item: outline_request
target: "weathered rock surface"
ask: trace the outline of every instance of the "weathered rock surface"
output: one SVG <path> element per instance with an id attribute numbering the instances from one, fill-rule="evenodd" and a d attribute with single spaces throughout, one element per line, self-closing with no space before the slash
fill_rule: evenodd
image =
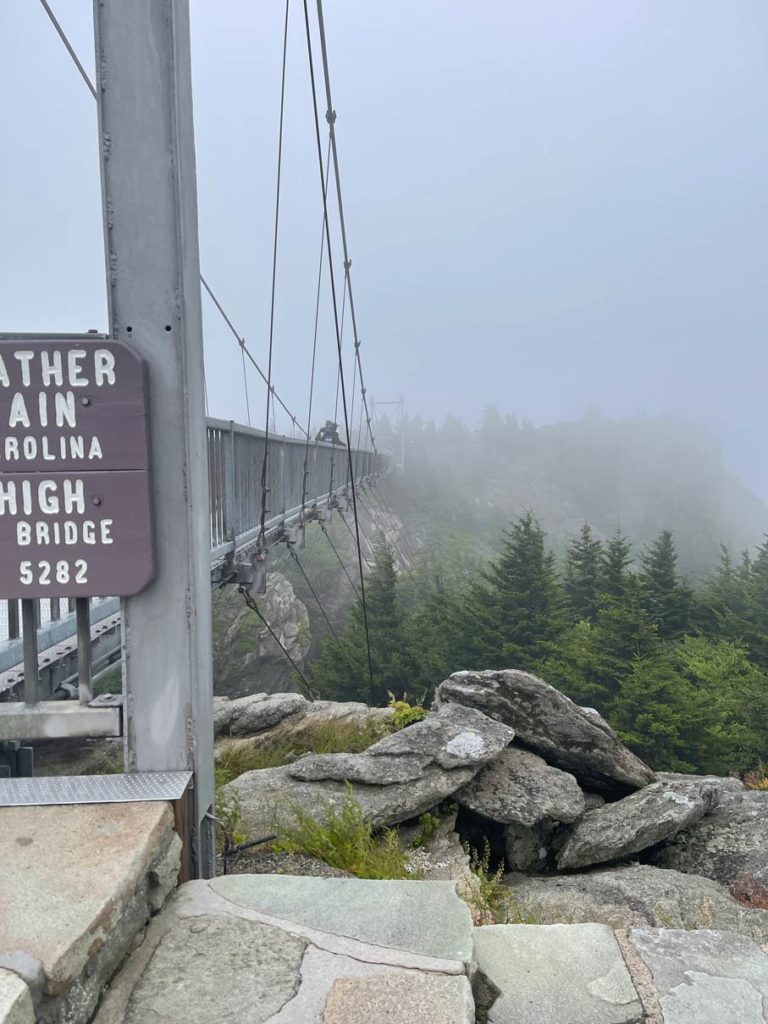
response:
<path id="1" fill-rule="evenodd" d="M 549 765 L 540 757 L 521 748 L 509 747 L 479 772 L 475 779 L 456 793 L 454 799 L 461 805 L 484 817 L 502 824 L 514 823 L 529 827 L 545 819 L 572 824 L 585 813 L 585 801 L 581 789 L 573 776 Z"/>
<path id="2" fill-rule="evenodd" d="M 693 828 L 677 835 L 673 841 L 652 853 L 650 858 L 654 864 L 708 877 L 730 887 L 733 892 L 748 905 L 768 907 L 768 792 L 746 792 L 730 794 L 703 820 Z"/>
<path id="3" fill-rule="evenodd" d="M 209 1024 L 213 1021 L 247 1021 L 251 1024 L 329 1024 L 333 1022 L 380 1024 L 412 1021 L 427 1024 L 469 1024 L 475 1016 L 467 974 L 472 952 L 471 915 L 450 883 L 347 880 L 277 876 L 232 876 L 209 882 L 188 882 L 149 929 L 145 940 L 128 960 L 106 994 L 94 1024 L 148 1024 L 151 1020 L 182 1024 Z M 421 1016 L 412 1016 L 420 996 Z M 359 979 L 371 984 L 351 984 Z"/>
<path id="4" fill-rule="evenodd" d="M 708 930 L 693 931 L 632 929 L 628 938 L 650 970 L 665 1024 L 765 1024 L 768 1019 L 768 958 L 748 939 L 731 933 Z"/>
<path id="5" fill-rule="evenodd" d="M 543 924 L 597 922 L 619 929 L 642 926 L 688 929 L 710 928 L 744 935 L 760 943 L 768 942 L 768 911 L 743 908 L 725 888 L 710 879 L 646 865 L 629 865 L 606 870 L 553 877 L 528 877 L 524 875 L 508 875 L 504 882 L 511 888 L 516 907 L 524 919 L 531 919 Z"/>
<path id="6" fill-rule="evenodd" d="M 81 1024 L 90 1019 L 103 988 L 131 948 L 153 911 L 161 906 L 177 882 L 181 843 L 173 828 L 173 814 L 168 803 L 154 802 L 60 806 L 7 807 L 0 809 L 0 965 L 22 976 L 32 991 L 37 1018 L 48 1024 Z"/>
<path id="7" fill-rule="evenodd" d="M 433 761 L 445 770 L 460 767 L 479 767 L 496 758 L 514 738 L 514 731 L 506 725 L 494 720 L 474 709 L 453 704 L 446 704 L 420 721 L 384 738 L 371 747 L 366 753 L 373 756 L 388 755 L 415 755 Z"/>
<path id="8" fill-rule="evenodd" d="M 309 701 L 297 693 L 257 693 L 231 700 L 226 697 L 214 697 L 214 731 L 216 736 L 251 737 L 256 745 L 261 740 L 273 743 L 293 739 L 299 740 L 325 726 L 347 726 L 363 730 L 372 723 L 379 723 L 383 726 L 392 718 L 393 710 L 389 708 L 373 708 L 359 702 Z"/>
<path id="9" fill-rule="evenodd" d="M 532 925 L 499 925 L 480 928 L 475 930 L 475 956 L 481 981 L 499 994 L 487 1011 L 487 1024 L 637 1024 L 644 1019 L 643 1009 L 612 930 L 606 926 L 597 924 L 540 926 Z"/>
<path id="10" fill-rule="evenodd" d="M 281 827 L 295 823 L 293 808 L 297 807 L 321 819 L 326 815 L 329 806 L 340 808 L 347 795 L 347 784 L 339 781 L 308 782 L 294 778 L 289 773 L 290 765 L 244 773 L 224 788 L 224 795 L 235 794 L 238 800 L 244 827 L 252 838 L 270 835 Z M 358 801 L 365 815 L 375 827 L 395 824 L 420 814 L 439 803 L 472 778 L 478 768 L 459 768 L 446 771 L 433 763 L 422 769 L 418 777 L 407 782 L 379 785 L 351 783 L 352 797 Z"/>
<path id="11" fill-rule="evenodd" d="M 245 825 L 253 836 L 266 835 L 294 819 L 293 808 L 298 806 L 310 814 L 321 816 L 327 813 L 328 804 L 339 806 L 345 797 L 347 783 L 352 785 L 353 796 L 376 827 L 400 822 L 423 812 L 453 793 L 472 778 L 483 765 L 498 755 L 513 738 L 512 730 L 472 709 L 455 706 L 446 707 L 409 727 L 378 742 L 361 754 L 308 755 L 287 766 L 244 773 L 225 788 L 225 793 L 236 793 Z"/>
<path id="12" fill-rule="evenodd" d="M 536 676 L 516 670 L 455 673 L 440 685 L 436 694 L 436 706 L 455 703 L 474 708 L 514 728 L 519 741 L 544 758 L 548 763 L 573 774 L 585 788 L 611 795 L 622 795 L 653 782 L 655 777 L 651 769 L 619 742 L 615 734 L 598 715 L 586 712 L 558 691 Z"/>
<path id="13" fill-rule="evenodd" d="M 303 717 L 310 702 L 298 693 L 257 693 L 232 700 L 220 697 L 214 698 L 214 734 L 230 736 L 252 736 L 274 728 L 285 719 L 294 716 Z"/>
<path id="14" fill-rule="evenodd" d="M 35 1017 L 31 992 L 26 984 L 18 974 L 0 968 L 0 1024 L 35 1024 Z"/>
<path id="15" fill-rule="evenodd" d="M 244 696 L 259 688 L 270 693 L 295 689 L 296 678 L 281 649 L 258 618 L 247 607 L 235 588 L 225 588 L 216 595 L 213 608 L 213 667 L 215 692 L 232 696 Z M 259 599 L 264 615 L 295 662 L 301 666 L 309 650 L 311 642 L 309 614 L 305 605 L 296 595 L 289 580 L 283 574 L 270 572 L 267 581 L 267 593 Z"/>
<path id="16" fill-rule="evenodd" d="M 469 983 L 466 977 L 462 977 L 391 972 L 373 977 L 338 978 L 330 991 L 323 1016 L 323 1024 L 392 1024 L 475 1024 L 474 1003 Z"/>
<path id="17" fill-rule="evenodd" d="M 700 820 L 711 807 L 717 796 L 716 790 L 703 784 L 699 789 L 663 783 L 656 783 L 623 799 L 588 812 L 576 825 L 557 856 L 557 864 L 562 869 L 578 868 L 611 861 L 630 856 L 657 844 Z"/>
<path id="18" fill-rule="evenodd" d="M 552 839 L 554 830 L 552 823 L 544 821 L 530 827 L 514 823 L 506 825 L 504 829 L 505 852 L 510 871 L 530 872 L 544 871 L 549 865 Z"/>

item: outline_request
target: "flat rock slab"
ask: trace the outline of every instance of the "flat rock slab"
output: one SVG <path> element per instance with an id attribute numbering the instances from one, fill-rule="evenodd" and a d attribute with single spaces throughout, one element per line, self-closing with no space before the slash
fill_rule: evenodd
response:
<path id="1" fill-rule="evenodd" d="M 44 976 L 36 979 L 48 996 L 56 996 L 68 988 L 122 923 L 124 912 L 159 853 L 172 839 L 173 817 L 169 804 L 161 802 L 5 808 L 0 810 L 0 964 L 25 973 L 36 961 Z"/>
<path id="2" fill-rule="evenodd" d="M 322 1020 L 324 1024 L 474 1024 L 474 1004 L 468 980 L 464 977 L 449 977 L 427 974 L 407 974 L 403 972 L 370 977 L 342 978 L 335 981 L 328 997 Z"/>
<path id="3" fill-rule="evenodd" d="M 694 931 L 631 929 L 629 939 L 651 971 L 665 1024 L 766 1024 L 768 1020 L 768 959 L 755 944 L 745 938 L 728 933 L 708 930 Z"/>
<path id="4" fill-rule="evenodd" d="M 433 958 L 468 962 L 472 955 L 472 923 L 468 908 L 457 896 L 453 882 L 405 881 L 321 878 L 273 875 L 233 875 L 214 879 L 209 883 L 211 890 L 235 905 L 266 916 L 357 941 Z"/>
<path id="5" fill-rule="evenodd" d="M 560 869 L 578 868 L 611 861 L 626 857 L 649 848 L 698 822 L 711 807 L 717 791 L 710 787 L 702 786 L 698 789 L 685 785 L 657 782 L 625 798 L 588 812 L 575 826 L 567 841 L 556 857 Z"/>
<path id="6" fill-rule="evenodd" d="M 0 1024 L 34 1024 L 35 1020 L 32 997 L 29 989 L 25 982 L 16 974 L 0 968 Z"/>
<path id="7" fill-rule="evenodd" d="M 516 670 L 455 673 L 437 687 L 435 704 L 438 708 L 451 702 L 474 708 L 514 729 L 519 741 L 553 765 L 574 775 L 585 788 L 609 795 L 622 795 L 654 781 L 655 777 L 651 769 L 619 742 L 616 735 L 598 714 L 585 711 L 564 695 L 534 675 Z"/>
<path id="8" fill-rule="evenodd" d="M 487 1024 L 639 1024 L 643 1019 L 643 1009 L 612 930 L 607 926 L 596 924 L 577 925 L 497 925 L 475 929 L 475 957 L 479 971 L 501 992 L 488 1011 Z"/>
<path id="9" fill-rule="evenodd" d="M 164 935 L 132 995 L 124 1018 L 125 1024 L 148 1024 L 153 1021 L 168 1024 L 187 1024 L 218 1021 L 245 1021 L 260 1024 L 276 1014 L 295 996 L 300 984 L 300 967 L 307 943 L 276 928 L 235 917 L 200 916 L 178 922 Z"/>

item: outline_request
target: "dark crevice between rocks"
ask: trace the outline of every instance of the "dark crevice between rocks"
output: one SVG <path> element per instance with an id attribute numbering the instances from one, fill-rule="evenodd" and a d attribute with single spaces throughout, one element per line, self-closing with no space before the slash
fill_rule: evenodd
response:
<path id="1" fill-rule="evenodd" d="M 475 1006 L 475 1024 L 487 1024 L 489 1011 L 501 994 L 501 990 L 484 974 L 478 968 L 472 980 L 472 987 Z"/>
<path id="2" fill-rule="evenodd" d="M 463 845 L 468 848 L 472 857 L 483 862 L 488 849 L 488 871 L 494 874 L 500 867 L 503 871 L 507 870 L 505 851 L 504 826 L 476 814 L 460 806 L 458 813 L 455 828 Z"/>

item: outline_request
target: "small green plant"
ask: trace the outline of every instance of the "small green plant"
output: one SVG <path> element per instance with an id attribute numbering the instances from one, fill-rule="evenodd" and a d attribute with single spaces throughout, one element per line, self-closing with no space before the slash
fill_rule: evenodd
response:
<path id="1" fill-rule="evenodd" d="M 428 714 L 428 710 L 419 702 L 415 704 L 408 703 L 408 693 L 403 693 L 402 698 L 398 699 L 393 693 L 389 692 L 390 701 L 387 706 L 395 711 L 390 722 L 392 731 L 397 731 L 423 719 Z"/>
<path id="2" fill-rule="evenodd" d="M 419 831 L 413 839 L 410 845 L 414 848 L 425 848 L 440 827 L 442 820 L 439 816 L 425 812 L 419 818 Z"/>
<path id="3" fill-rule="evenodd" d="M 350 785 L 340 808 L 327 803 L 325 820 L 320 822 L 298 806 L 293 808 L 294 823 L 282 829 L 273 846 L 274 852 L 299 853 L 315 857 L 336 868 L 361 878 L 384 879 L 404 879 L 417 877 L 406 865 L 406 853 L 395 830 L 386 830 L 375 836 L 370 822 L 365 817 L 359 803 L 353 797 Z"/>

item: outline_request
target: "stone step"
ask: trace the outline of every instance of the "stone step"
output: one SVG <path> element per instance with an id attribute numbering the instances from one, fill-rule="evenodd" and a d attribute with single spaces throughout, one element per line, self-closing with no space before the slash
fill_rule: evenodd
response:
<path id="1" fill-rule="evenodd" d="M 173 813 L 168 802 L 143 802 L 139 803 L 52 806 L 8 807 L 0 809 L 0 965 L 5 980 L 0 992 L 14 988 L 4 972 L 8 971 L 23 981 L 31 992 L 37 1018 L 47 1024 L 83 1024 L 91 1018 L 103 989 L 133 945 L 153 912 L 158 911 L 177 882 L 181 843 L 173 828 Z"/>
<path id="2" fill-rule="evenodd" d="M 246 1020 L 251 1024 L 417 1024 L 472 1024 L 474 1007 L 468 975 L 473 948 L 471 916 L 450 882 L 384 881 L 267 875 L 239 875 L 185 884 L 151 926 L 146 939 L 110 987 L 95 1024 L 209 1024 L 214 1020 Z"/>

